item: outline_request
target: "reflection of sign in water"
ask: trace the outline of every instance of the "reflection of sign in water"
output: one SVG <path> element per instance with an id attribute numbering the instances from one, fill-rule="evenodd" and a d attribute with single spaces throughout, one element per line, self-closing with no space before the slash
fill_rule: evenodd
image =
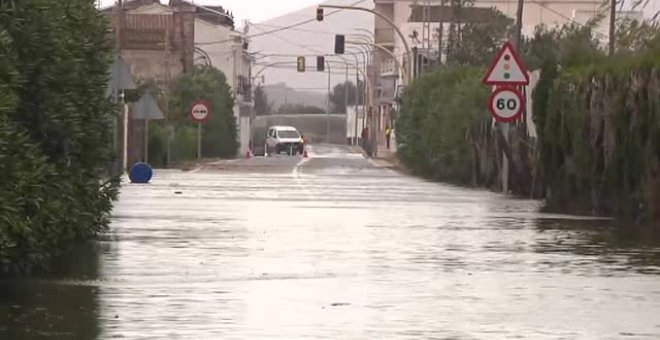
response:
<path id="1" fill-rule="evenodd" d="M 190 115 L 192 119 L 198 122 L 202 122 L 208 119 L 210 115 L 210 107 L 207 101 L 196 101 L 191 107 L 190 111 Z"/>
<path id="2" fill-rule="evenodd" d="M 500 122 L 510 122 L 518 119 L 524 110 L 525 103 L 521 92 L 514 88 L 508 87 L 501 87 L 491 93 L 489 101 L 489 109 L 496 120 Z"/>

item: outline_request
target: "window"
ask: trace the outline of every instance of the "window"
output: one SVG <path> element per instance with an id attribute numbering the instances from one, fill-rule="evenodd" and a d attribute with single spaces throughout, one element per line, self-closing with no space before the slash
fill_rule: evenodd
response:
<path id="1" fill-rule="evenodd" d="M 278 131 L 278 134 L 279 138 L 286 138 L 291 139 L 296 138 L 300 138 L 300 136 L 297 131 L 291 130 L 280 130 L 282 131 Z"/>

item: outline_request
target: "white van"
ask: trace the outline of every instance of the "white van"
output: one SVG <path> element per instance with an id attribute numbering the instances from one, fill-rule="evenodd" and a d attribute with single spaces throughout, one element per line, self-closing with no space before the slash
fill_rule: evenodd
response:
<path id="1" fill-rule="evenodd" d="M 295 127 L 287 126 L 274 126 L 269 128 L 266 139 L 265 153 L 268 157 L 273 153 L 277 154 L 284 153 L 291 155 L 299 154 L 303 154 L 304 150 L 304 142 L 302 137 Z"/>

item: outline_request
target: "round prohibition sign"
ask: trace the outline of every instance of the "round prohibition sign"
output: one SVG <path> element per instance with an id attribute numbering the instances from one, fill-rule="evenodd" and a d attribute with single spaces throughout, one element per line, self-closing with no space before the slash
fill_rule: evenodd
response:
<path id="1" fill-rule="evenodd" d="M 210 111 L 210 107 L 207 101 L 198 101 L 192 104 L 190 111 L 190 115 L 192 119 L 198 122 L 202 122 L 207 120 L 209 117 L 211 112 Z"/>
<path id="2" fill-rule="evenodd" d="M 500 87 L 491 93 L 489 99 L 488 108 L 495 119 L 499 122 L 508 123 L 517 120 L 525 110 L 525 100 L 521 92 L 514 88 L 508 87 Z"/>

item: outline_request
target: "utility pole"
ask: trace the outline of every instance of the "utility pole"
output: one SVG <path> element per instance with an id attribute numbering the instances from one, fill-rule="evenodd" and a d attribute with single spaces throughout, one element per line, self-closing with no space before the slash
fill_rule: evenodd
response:
<path id="1" fill-rule="evenodd" d="M 523 12 L 524 10 L 524 0 L 518 0 L 518 5 L 516 19 L 516 25 L 514 34 L 514 46 L 518 49 L 521 43 L 522 31 Z M 616 0 L 611 0 L 614 1 Z"/>
<path id="2" fill-rule="evenodd" d="M 326 59 L 326 63 L 328 71 L 327 97 L 326 110 L 326 142 L 329 143 L 330 141 L 330 127 L 329 123 L 330 113 L 330 105 L 331 83 L 331 71 L 330 64 L 328 59 Z"/>
<path id="3" fill-rule="evenodd" d="M 438 66 L 442 65 L 443 44 L 444 26 L 444 22 L 440 20 L 438 31 Z M 444 10 L 446 0 L 441 0 L 441 10 L 445 11 Z"/>
<path id="4" fill-rule="evenodd" d="M 168 137 L 167 135 L 166 160 L 167 167 L 169 167 L 171 163 L 172 159 L 172 143 L 175 137 L 176 133 L 175 128 L 170 121 L 170 103 L 171 105 L 169 87 L 171 81 L 170 62 L 171 57 L 170 38 L 170 33 L 168 28 L 166 31 L 164 47 L 166 51 L 165 70 L 166 68 L 165 88 L 166 110 L 165 114 L 167 129 Z"/>
<path id="5" fill-rule="evenodd" d="M 524 9 L 524 0 L 518 0 L 518 5 L 516 19 L 516 24 L 514 34 L 513 44 L 517 50 L 521 44 L 522 36 L 522 25 Z M 506 152 L 502 151 L 502 166 L 501 170 L 502 182 L 502 189 L 504 194 L 508 194 L 509 190 L 510 161 L 506 154 Z M 502 133 L 505 144 L 508 145 L 510 140 L 509 136 L 510 132 L 510 127 L 509 123 L 500 123 Z"/>
<path id="6" fill-rule="evenodd" d="M 615 54 L 615 47 L 616 39 L 615 35 L 616 11 L 616 0 L 611 0 L 610 16 L 609 35 L 609 55 L 612 56 Z"/>
<path id="7" fill-rule="evenodd" d="M 118 159 L 116 172 L 120 174 L 126 170 L 127 166 L 127 128 L 125 123 L 126 113 L 124 91 L 117 86 L 117 99 L 120 109 L 117 116 L 114 121 L 115 131 L 115 149 Z M 115 7 L 115 46 L 117 58 L 121 58 L 122 39 L 123 19 L 123 0 L 117 0 Z M 121 125 L 122 129 L 121 140 L 119 130 Z"/>
<path id="8" fill-rule="evenodd" d="M 359 63 L 357 63 L 356 71 L 356 75 L 355 104 L 355 117 L 354 134 L 353 145 L 356 146 L 358 145 L 358 111 L 360 95 L 360 88 L 359 67 Z"/>
<path id="9" fill-rule="evenodd" d="M 346 114 L 348 114 L 348 105 L 349 85 L 349 68 L 347 63 L 346 68 L 346 77 L 344 89 L 345 111 Z"/>

